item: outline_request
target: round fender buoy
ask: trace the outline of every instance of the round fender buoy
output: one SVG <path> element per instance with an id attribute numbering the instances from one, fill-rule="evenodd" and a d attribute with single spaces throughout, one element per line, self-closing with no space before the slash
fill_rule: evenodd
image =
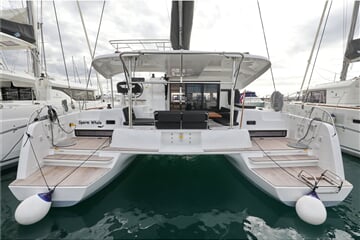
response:
<path id="1" fill-rule="evenodd" d="M 44 218 L 48 212 L 51 206 L 51 197 L 52 191 L 49 191 L 51 192 L 36 194 L 31 196 L 22 201 L 17 208 L 15 212 L 15 220 L 20 224 L 25 225 L 29 225 L 37 222 Z"/>
<path id="2" fill-rule="evenodd" d="M 326 209 L 324 205 L 321 200 L 317 197 L 316 192 L 314 196 L 314 194 L 310 193 L 311 194 L 300 197 L 297 201 L 295 206 L 297 214 L 303 221 L 313 225 L 319 225 L 325 222 L 327 215 Z"/>

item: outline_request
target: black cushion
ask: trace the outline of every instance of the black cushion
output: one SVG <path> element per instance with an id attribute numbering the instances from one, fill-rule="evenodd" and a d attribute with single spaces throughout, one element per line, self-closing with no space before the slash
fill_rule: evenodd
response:
<path id="1" fill-rule="evenodd" d="M 149 126 L 154 125 L 154 119 L 142 118 L 134 120 L 133 121 L 133 125 L 136 126 Z M 129 122 L 127 121 L 126 120 L 123 124 L 127 126 L 128 124 L 129 126 Z"/>
<path id="2" fill-rule="evenodd" d="M 185 122 L 203 122 L 208 120 L 208 115 L 206 111 L 184 111 L 182 115 L 182 121 Z"/>
<path id="3" fill-rule="evenodd" d="M 126 122 L 130 121 L 129 120 L 129 116 L 128 118 L 129 114 L 129 107 L 125 107 L 124 109 L 123 107 L 123 111 Z M 135 120 L 136 118 L 136 117 L 133 111 L 132 112 L 132 119 Z"/>
<path id="4" fill-rule="evenodd" d="M 180 122 L 181 120 L 181 112 L 179 111 L 155 111 L 154 114 L 155 120 L 163 122 Z"/>
<path id="5" fill-rule="evenodd" d="M 214 118 L 213 120 L 216 122 L 226 126 L 229 126 L 230 120 L 230 110 L 226 108 L 222 107 L 219 112 L 222 116 L 221 118 Z M 233 125 L 235 125 L 235 126 L 239 124 L 237 121 L 238 114 L 239 112 L 238 110 L 234 110 L 234 120 Z"/>
<path id="6" fill-rule="evenodd" d="M 137 125 L 154 125 L 154 119 L 150 118 L 136 118 L 136 117 L 133 111 L 132 112 L 132 121 L 134 126 Z M 124 114 L 125 120 L 123 124 L 125 125 L 129 125 L 129 119 L 128 115 L 129 113 L 129 109 L 130 108 L 126 107 L 122 109 Z"/>
<path id="7" fill-rule="evenodd" d="M 225 126 L 229 126 L 230 125 L 230 121 L 228 119 L 220 118 L 216 118 L 212 120 L 214 121 L 221 124 Z M 236 122 L 235 123 L 235 119 L 233 125 L 236 126 L 240 123 Z"/>

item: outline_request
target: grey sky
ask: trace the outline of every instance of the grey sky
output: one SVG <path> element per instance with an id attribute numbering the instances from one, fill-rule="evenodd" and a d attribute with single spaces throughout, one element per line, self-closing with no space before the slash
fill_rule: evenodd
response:
<path id="1" fill-rule="evenodd" d="M 285 0 L 259 0 L 260 2 L 277 89 L 287 95 L 299 90 L 325 1 L 305 0 L 301 1 Z M 238 51 L 251 53 L 257 55 L 266 56 L 266 52 L 256 0 L 225 0 L 221 1 L 209 0 L 196 0 L 195 4 L 193 28 L 190 49 L 195 50 Z M 106 2 L 104 17 L 97 48 L 96 55 L 111 53 L 115 50 L 107 42 L 112 39 L 153 38 L 169 38 L 171 0 L 113 0 Z M 349 0 L 334 1 L 313 77 L 312 84 L 328 82 L 338 78 L 341 70 L 344 48 L 352 10 L 353 1 Z M 80 18 L 75 1 L 63 1 L 57 0 L 56 4 L 69 73 L 71 79 L 73 70 L 71 58 L 74 57 L 79 73 L 83 76 L 83 56 L 87 57 L 85 62 L 90 63 L 90 56 L 83 31 Z M 52 1 L 44 1 L 43 5 L 45 44 L 49 75 L 64 76 L 64 70 L 55 19 Z M 94 46 L 102 5 L 102 1 L 80 1 L 81 7 L 92 46 Z M 256 91 L 261 96 L 272 94 L 273 88 L 269 71 L 246 89 Z M 360 64 L 352 64 L 349 73 L 349 77 L 360 76 Z M 19 6 L 19 1 L 9 1 L 3 7 Z M 344 31 L 344 18 L 347 24 Z M 355 34 L 359 38 L 359 29 Z M 21 62 L 17 56 L 17 63 Z"/>

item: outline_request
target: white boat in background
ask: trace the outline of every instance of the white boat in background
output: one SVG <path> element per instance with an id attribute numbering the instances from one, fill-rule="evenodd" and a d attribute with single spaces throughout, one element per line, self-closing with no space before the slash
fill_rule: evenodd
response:
<path id="1" fill-rule="evenodd" d="M 244 99 L 243 96 L 240 96 L 240 101 L 239 103 L 241 106 L 242 102 L 243 101 L 245 101 L 245 106 L 254 107 L 259 107 L 263 108 L 265 104 L 265 101 L 261 98 L 256 95 L 256 92 L 250 91 L 245 91 L 245 100 L 243 100 Z"/>
<path id="2" fill-rule="evenodd" d="M 284 104 L 284 108 L 283 110 L 297 115 L 304 116 L 316 117 L 328 122 L 334 122 L 339 138 L 342 151 L 355 156 L 360 157 L 360 82 L 360 78 L 358 77 L 350 80 L 318 85 L 309 89 L 304 102 L 300 102 L 294 101 Z M 330 114 L 324 115 L 323 111 L 319 111 L 316 109 L 321 109 L 326 111 Z"/>
<path id="3" fill-rule="evenodd" d="M 352 190 L 352 185 L 345 178 L 338 136 L 333 125 L 312 119 L 278 111 L 242 108 L 235 106 L 235 90 L 245 88 L 270 68 L 271 62 L 264 57 L 238 52 L 203 52 L 174 48 L 178 50 L 145 50 L 121 52 L 96 57 L 92 64 L 96 71 L 111 81 L 119 74 L 123 75 L 126 81 L 117 84 L 118 90 L 128 101 L 122 101 L 122 106 L 114 106 L 110 109 L 82 111 L 60 116 L 58 121 L 49 118 L 30 125 L 23 140 L 16 179 L 8 186 L 17 199 L 22 201 L 15 216 L 19 223 L 30 224 L 41 219 L 44 215 L 32 212 L 36 217 L 31 216 L 31 222 L 25 217 L 30 213 L 25 209 L 46 193 L 45 208 L 72 206 L 90 197 L 112 181 L 138 154 L 155 155 L 225 155 L 233 165 L 255 185 L 271 196 L 289 206 L 297 206 L 297 210 L 311 217 L 301 218 L 313 224 L 321 224 L 326 218 L 325 206 L 334 206 L 344 200 Z M 192 2 L 172 2 L 176 9 Z M 142 99 L 142 105 L 134 104 L 141 96 L 148 96 Z M 150 77 L 142 77 L 144 73 L 150 73 Z M 302 208 L 304 201 L 308 210 Z M 172 45 L 177 47 L 178 39 Z"/>
<path id="4" fill-rule="evenodd" d="M 18 71 L 13 71 L 8 68 L 6 62 L 1 59 L 0 64 L 0 135 L 1 154 L 0 155 L 0 169 L 4 169 L 16 165 L 20 152 L 20 143 L 27 125 L 46 116 L 48 110 L 46 106 L 51 105 L 54 110 L 60 115 L 88 108 L 88 107 L 103 106 L 96 99 L 97 88 L 93 87 L 88 87 L 84 84 L 72 83 L 52 79 L 40 73 L 39 60 L 34 60 L 31 67 L 33 71 L 29 73 Z M 38 48 L 34 29 L 28 20 L 27 9 L 32 9 L 29 5 L 27 8 L 4 10 L 1 11 L 0 49 L 3 51 L 14 51 L 19 54 L 26 54 L 26 51 L 31 52 L 33 56 Z M 18 20 L 23 18 L 25 22 Z M 6 20 L 2 17 L 8 17 Z"/>
<path id="5" fill-rule="evenodd" d="M 285 104 L 283 110 L 297 115 L 311 117 L 316 117 L 325 121 L 330 122 L 334 121 L 340 141 L 342 151 L 360 158 L 360 76 L 349 79 L 346 79 L 347 71 L 349 64 L 360 61 L 360 39 L 353 39 L 355 29 L 358 15 L 360 2 L 359 1 L 355 1 L 347 48 L 344 57 L 343 67 L 340 81 L 317 85 L 309 88 L 303 95 L 303 101 L 291 101 Z M 330 113 L 324 116 L 323 111 L 319 111 L 316 109 L 321 109 Z M 331 114 L 331 118 L 327 117 Z"/>

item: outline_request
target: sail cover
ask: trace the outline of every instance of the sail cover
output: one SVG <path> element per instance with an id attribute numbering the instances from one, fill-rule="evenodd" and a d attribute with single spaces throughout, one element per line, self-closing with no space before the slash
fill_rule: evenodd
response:
<path id="1" fill-rule="evenodd" d="M 27 12 L 26 8 L 22 8 L 20 9 L 16 9 L 4 10 L 0 11 L 0 28 L 1 32 L 9 35 L 23 40 L 29 43 L 35 43 L 35 39 L 34 30 L 32 26 L 33 25 L 28 24 L 28 19 Z"/>
<path id="2" fill-rule="evenodd" d="M 346 58 L 350 60 L 351 61 L 360 61 L 360 37 L 359 39 L 355 39 L 351 41 L 345 54 Z"/>
<path id="3" fill-rule="evenodd" d="M 171 25 L 170 38 L 173 50 L 177 50 L 182 49 L 189 50 L 191 33 L 193 19 L 194 1 L 173 1 L 172 4 L 171 21 Z"/>

